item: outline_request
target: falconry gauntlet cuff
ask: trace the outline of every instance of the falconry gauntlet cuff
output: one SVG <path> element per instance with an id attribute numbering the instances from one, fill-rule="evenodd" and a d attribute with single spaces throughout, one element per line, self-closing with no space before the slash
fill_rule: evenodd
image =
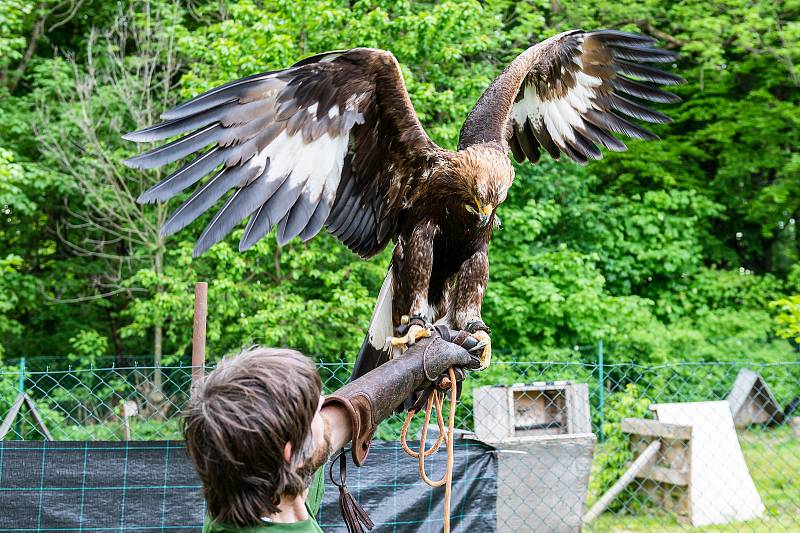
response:
<path id="1" fill-rule="evenodd" d="M 391 360 L 341 388 L 331 395 L 325 398 L 324 405 L 341 405 L 349 414 L 352 426 L 352 456 L 356 466 L 361 466 L 366 458 L 374 432 L 380 422 L 391 414 L 413 392 L 435 380 L 450 367 L 464 367 L 473 368 L 479 366 L 479 359 L 459 344 L 469 345 L 477 342 L 466 334 L 439 330 L 440 336 L 421 341 L 410 348 L 401 356 Z M 450 340 L 461 342 L 456 344 Z"/>

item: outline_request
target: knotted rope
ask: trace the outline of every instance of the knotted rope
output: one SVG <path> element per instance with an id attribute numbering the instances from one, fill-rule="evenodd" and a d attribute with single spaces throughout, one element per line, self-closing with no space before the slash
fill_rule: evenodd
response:
<path id="1" fill-rule="evenodd" d="M 453 466 L 454 460 L 453 443 L 455 416 L 457 401 L 457 391 L 455 370 L 451 367 L 448 371 L 450 383 L 450 405 L 447 432 L 445 430 L 442 409 L 444 402 L 444 392 L 436 386 L 427 400 L 420 442 L 420 448 L 418 452 L 410 448 L 406 439 L 410 423 L 417 411 L 413 408 L 408 411 L 405 421 L 401 430 L 400 439 L 403 450 L 410 456 L 418 459 L 420 478 L 431 487 L 440 487 L 445 484 L 444 515 L 444 533 L 450 533 L 450 512 Z M 447 456 L 447 462 L 446 471 L 443 478 L 435 481 L 430 479 L 425 472 L 425 458 L 435 453 L 440 447 L 443 441 L 446 442 Z M 429 450 L 425 449 L 428 429 L 432 412 L 434 406 L 436 410 L 436 418 L 439 429 L 439 437 Z"/>

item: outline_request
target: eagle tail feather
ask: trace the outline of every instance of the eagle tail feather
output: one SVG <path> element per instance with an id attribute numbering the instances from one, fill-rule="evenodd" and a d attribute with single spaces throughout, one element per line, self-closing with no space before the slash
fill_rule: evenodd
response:
<path id="1" fill-rule="evenodd" d="M 386 343 L 386 339 L 394 334 L 394 326 L 392 320 L 393 280 L 391 267 L 385 278 L 378 296 L 368 331 L 357 357 L 351 377 L 351 381 L 367 373 L 386 361 L 389 357 L 389 348 Z"/>

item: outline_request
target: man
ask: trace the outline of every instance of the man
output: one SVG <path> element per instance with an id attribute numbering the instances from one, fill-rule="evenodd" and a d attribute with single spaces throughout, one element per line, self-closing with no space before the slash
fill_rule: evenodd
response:
<path id="1" fill-rule="evenodd" d="M 322 498 L 322 467 L 332 452 L 352 441 L 352 458 L 359 467 L 366 457 L 372 436 L 378 424 L 415 391 L 433 386 L 450 367 L 477 368 L 480 363 L 477 341 L 465 333 L 438 328 L 434 336 L 415 345 L 403 354 L 339 389 L 332 396 L 322 397 L 320 378 L 312 361 L 298 352 L 285 349 L 255 348 L 225 359 L 198 386 L 185 414 L 184 435 L 189 455 L 201 479 L 208 512 L 204 532 L 321 532 L 315 520 Z M 352 499 L 342 502 L 346 520 L 355 520 L 362 512 Z"/>

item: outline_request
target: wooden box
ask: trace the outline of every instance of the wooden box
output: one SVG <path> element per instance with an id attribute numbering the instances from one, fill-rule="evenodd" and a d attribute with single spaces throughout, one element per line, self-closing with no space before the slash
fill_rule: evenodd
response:
<path id="1" fill-rule="evenodd" d="M 592 433 L 584 433 L 512 438 L 496 445 L 498 462 L 496 511 L 497 517 L 497 533 L 535 532 L 560 533 L 577 533 L 581 531 L 583 513 L 596 438 Z"/>
<path id="2" fill-rule="evenodd" d="M 736 428 L 743 429 L 755 424 L 782 424 L 785 419 L 784 413 L 765 381 L 760 375 L 744 367 L 738 374 L 731 391 L 727 397 Z"/>
<path id="3" fill-rule="evenodd" d="M 473 410 L 476 436 L 484 442 L 498 442 L 523 437 L 592 433 L 589 412 L 588 388 L 586 384 L 576 384 L 569 382 L 552 382 L 522 385 L 482 387 L 475 390 Z"/>

